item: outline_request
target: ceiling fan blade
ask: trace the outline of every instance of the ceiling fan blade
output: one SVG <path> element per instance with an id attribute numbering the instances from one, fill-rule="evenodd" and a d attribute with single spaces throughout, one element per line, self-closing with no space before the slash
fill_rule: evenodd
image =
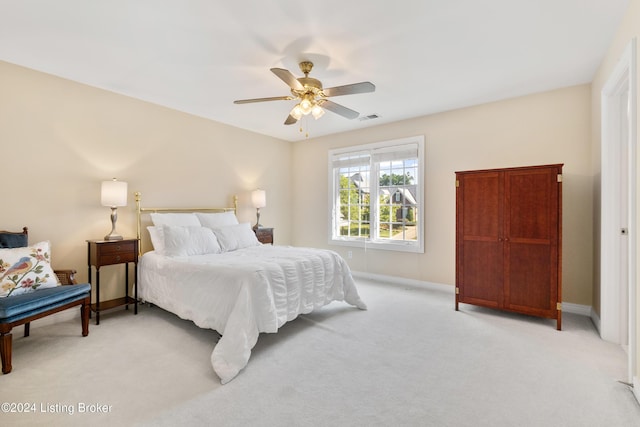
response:
<path id="1" fill-rule="evenodd" d="M 358 112 L 328 100 L 324 100 L 321 105 L 324 108 L 332 112 L 342 116 L 348 119 L 354 119 L 360 116 Z"/>
<path id="2" fill-rule="evenodd" d="M 286 83 L 291 89 L 303 91 L 304 87 L 291 72 L 285 69 L 277 68 L 271 68 L 270 70 L 278 77 Z"/>
<path id="3" fill-rule="evenodd" d="M 285 121 L 284 124 L 287 125 L 291 125 L 296 123 L 298 121 L 293 116 L 289 115 Z"/>
<path id="4" fill-rule="evenodd" d="M 375 91 L 375 85 L 370 82 L 361 82 L 352 84 L 340 86 L 329 88 L 323 90 L 324 94 L 328 97 L 333 96 L 338 96 L 352 94 L 366 93 Z"/>
<path id="5" fill-rule="evenodd" d="M 260 98 L 250 99 L 238 100 L 234 101 L 234 104 L 242 104 L 260 102 L 270 101 L 281 100 L 290 100 L 295 99 L 294 97 L 290 96 L 280 96 L 278 97 L 274 97 Z"/>

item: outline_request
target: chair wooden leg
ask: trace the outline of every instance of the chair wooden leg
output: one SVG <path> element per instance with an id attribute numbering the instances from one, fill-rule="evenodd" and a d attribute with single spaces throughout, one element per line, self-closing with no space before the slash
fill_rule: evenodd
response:
<path id="1" fill-rule="evenodd" d="M 89 333 L 89 315 L 91 310 L 90 309 L 90 300 L 91 299 L 87 298 L 81 307 L 81 314 L 82 332 L 82 336 L 86 337 Z"/>
<path id="2" fill-rule="evenodd" d="M 30 333 L 30 322 L 28 322 L 24 324 L 24 337 L 28 337 Z"/>
<path id="3" fill-rule="evenodd" d="M 11 360 L 12 350 L 12 333 L 4 333 L 0 335 L 0 353 L 2 365 L 2 373 L 7 374 L 11 372 L 12 368 Z"/>

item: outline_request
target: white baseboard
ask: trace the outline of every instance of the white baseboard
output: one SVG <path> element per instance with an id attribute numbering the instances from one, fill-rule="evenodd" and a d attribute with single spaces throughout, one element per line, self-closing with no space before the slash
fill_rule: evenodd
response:
<path id="1" fill-rule="evenodd" d="M 599 316 L 593 309 L 590 318 L 591 316 L 592 321 L 596 328 L 600 336 L 602 335 L 601 330 L 601 321 Z"/>
<path id="2" fill-rule="evenodd" d="M 356 271 L 352 271 L 352 275 L 357 278 L 362 278 L 392 284 L 416 286 L 439 291 L 448 291 L 454 294 L 455 286 L 446 284 L 423 281 L 405 278 Z M 575 314 L 593 318 L 594 312 L 591 306 L 563 302 L 562 305 L 563 312 Z"/>
<path id="3" fill-rule="evenodd" d="M 352 275 L 357 278 L 361 278 L 375 281 L 400 285 L 407 285 L 426 288 L 428 289 L 440 291 L 450 291 L 453 295 L 455 287 L 451 285 L 423 281 L 393 276 L 382 275 L 364 272 L 352 271 Z"/>
<path id="4" fill-rule="evenodd" d="M 588 317 L 591 317 L 593 310 L 591 306 L 562 302 L 562 311 L 568 313 L 576 314 Z"/>

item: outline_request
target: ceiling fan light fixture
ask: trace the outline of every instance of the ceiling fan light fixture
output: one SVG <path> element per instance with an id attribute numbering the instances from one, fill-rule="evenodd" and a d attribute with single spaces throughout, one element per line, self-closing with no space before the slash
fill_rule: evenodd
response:
<path id="1" fill-rule="evenodd" d="M 314 105 L 311 111 L 311 112 L 313 116 L 316 120 L 323 116 L 325 112 L 323 108 L 319 105 L 318 104 Z"/>
<path id="2" fill-rule="evenodd" d="M 303 114 L 300 104 L 296 104 L 296 106 L 291 110 L 290 115 L 291 116 L 297 120 L 299 121 Z"/>
<path id="3" fill-rule="evenodd" d="M 311 100 L 306 97 L 299 104 L 301 110 L 304 115 L 307 115 L 311 113 L 314 104 L 313 104 L 312 100 Z"/>

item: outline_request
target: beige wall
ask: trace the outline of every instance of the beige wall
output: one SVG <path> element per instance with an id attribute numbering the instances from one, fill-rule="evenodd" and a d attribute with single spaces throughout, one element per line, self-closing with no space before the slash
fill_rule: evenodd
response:
<path id="1" fill-rule="evenodd" d="M 453 285 L 455 281 L 455 171 L 555 163 L 564 163 L 563 301 L 590 306 L 592 295 L 592 190 L 590 144 L 590 86 L 584 85 L 444 113 L 301 142 L 293 145 L 293 244 L 331 248 L 346 256 L 351 249 L 354 259 L 348 260 L 353 270 Z M 327 243 L 328 209 L 327 151 L 335 148 L 399 138 L 414 135 L 425 135 L 425 201 L 426 246 L 424 254 L 415 254 L 332 246 Z"/>
<path id="2" fill-rule="evenodd" d="M 291 144 L 23 68 L 0 62 L 0 135 L 5 183 L 3 208 L 2 229 L 18 229 L 24 225 L 31 227 L 31 242 L 49 238 L 55 247 L 54 266 L 78 268 L 81 280 L 86 279 L 86 238 L 99 238 L 109 232 L 108 209 L 99 205 L 99 183 L 114 176 L 129 183 L 131 191 L 142 191 L 145 205 L 195 206 L 228 204 L 233 193 L 241 198 L 240 220 L 253 221 L 255 217 L 247 202 L 248 192 L 259 186 L 268 191 L 268 207 L 262 210 L 262 223 L 276 227 L 276 243 L 331 247 L 346 256 L 347 249 L 354 253 L 349 262 L 354 270 L 448 284 L 455 283 L 454 248 L 455 204 L 454 171 L 462 170 L 565 162 L 564 203 L 564 301 L 588 305 L 592 304 L 592 167 L 590 140 L 590 86 L 580 86 L 513 99 Z M 330 246 L 327 241 L 327 153 L 329 149 L 404 137 L 425 134 L 426 146 L 426 249 L 424 254 L 399 253 Z M 133 196 L 128 207 L 119 209 L 118 231 L 126 235 L 135 234 Z"/>
<path id="3" fill-rule="evenodd" d="M 640 37 L 640 0 L 630 0 L 629 7 L 613 41 L 592 82 L 592 125 L 591 129 L 593 160 L 592 165 L 594 196 L 594 234 L 596 244 L 594 254 L 594 284 L 593 288 L 594 296 L 594 308 L 599 314 L 600 306 L 600 273 L 598 268 L 600 260 L 598 243 L 599 239 L 600 223 L 599 217 L 600 207 L 600 174 L 601 168 L 600 164 L 601 156 L 601 92 L 608 79 L 618 62 L 624 50 L 628 46 L 632 39 Z M 640 316 L 637 316 L 636 337 L 636 342 L 640 342 Z M 640 313 L 640 292 L 637 292 L 636 313 Z M 640 368 L 640 352 L 637 352 L 636 366 Z M 636 123 L 640 123 L 640 109 L 637 109 Z M 631 373 L 634 377 L 638 378 L 638 371 Z M 640 101 L 640 94 L 637 89 L 636 96 Z M 636 218 L 636 223 L 640 225 L 640 218 Z M 640 164 L 640 159 L 636 159 L 636 165 Z M 640 61 L 636 66 L 636 71 L 640 65 Z M 636 187 L 640 190 L 640 181 Z M 640 194 L 636 200 L 640 203 Z M 638 256 L 640 256 L 640 250 L 637 250 Z M 640 257 L 637 261 L 640 266 Z M 640 209 L 636 210 L 640 215 Z"/>
<path id="4" fill-rule="evenodd" d="M 53 267 L 76 268 L 82 281 L 87 277 L 86 239 L 103 238 L 110 230 L 109 209 L 100 205 L 100 182 L 115 177 L 130 184 L 129 206 L 118 209 L 118 231 L 125 236 L 135 236 L 134 191 L 142 191 L 144 206 L 230 206 L 234 193 L 240 197 L 240 220 L 255 222 L 255 211 L 246 200 L 251 190 L 260 187 L 267 191 L 267 207 L 262 210 L 261 223 L 276 227 L 277 243 L 290 243 L 290 143 L 253 133 L 9 64 L 0 61 L 0 153 L 3 188 L 0 218 L 0 229 L 17 230 L 26 225 L 30 230 L 30 241 L 51 240 L 53 247 Z M 120 279 L 122 268 L 109 267 L 101 270 L 103 299 L 118 296 L 113 284 Z"/>
<path id="5" fill-rule="evenodd" d="M 353 270 L 454 285 L 455 210 L 454 170 L 462 170 L 565 162 L 564 201 L 564 301 L 590 305 L 592 294 L 591 261 L 592 246 L 591 165 L 589 138 L 590 86 L 573 87 L 296 143 L 288 143 L 2 62 L 0 64 L 0 135 L 5 183 L 1 228 L 14 229 L 29 225 L 32 242 L 49 239 L 54 247 L 53 266 L 77 268 L 81 280 L 86 280 L 86 239 L 101 238 L 110 230 L 109 210 L 99 204 L 100 181 L 114 177 L 129 182 L 130 192 L 142 191 L 145 206 L 193 206 L 229 204 L 232 194 L 240 195 L 240 220 L 255 221 L 255 213 L 247 201 L 249 191 L 259 186 L 267 190 L 268 206 L 262 210 L 261 223 L 276 228 L 276 243 L 330 247 L 346 256 L 347 247 L 328 246 L 327 157 L 328 149 L 423 134 L 426 142 L 425 216 L 426 242 L 424 255 L 351 248 Z M 118 232 L 132 236 L 135 232 L 134 200 L 131 195 L 128 206 L 119 210 Z M 106 289 L 105 299 L 117 292 L 113 284 Z M 121 279 L 113 273 L 112 284 Z M 103 284 L 110 274 L 103 272 Z"/>

